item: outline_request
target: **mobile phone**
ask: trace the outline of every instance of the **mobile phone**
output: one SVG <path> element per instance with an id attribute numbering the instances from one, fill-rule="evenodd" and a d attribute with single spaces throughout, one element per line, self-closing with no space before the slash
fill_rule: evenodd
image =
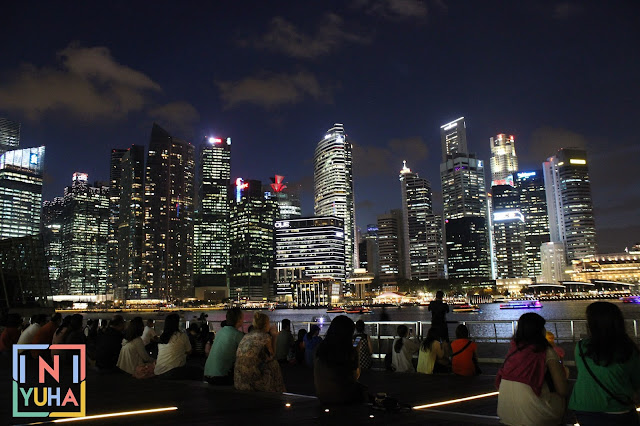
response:
<path id="1" fill-rule="evenodd" d="M 357 347 L 360 342 L 362 338 L 363 337 L 359 336 L 354 339 L 353 347 Z"/>

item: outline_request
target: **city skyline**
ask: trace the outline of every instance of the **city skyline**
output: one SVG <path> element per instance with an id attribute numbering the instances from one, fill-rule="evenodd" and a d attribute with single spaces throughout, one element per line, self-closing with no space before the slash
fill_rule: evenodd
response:
<path id="1" fill-rule="evenodd" d="M 633 167 L 611 167 L 622 158 L 638 158 L 639 146 L 633 126 L 637 112 L 639 62 L 631 43 L 636 5 L 584 5 L 568 2 L 549 2 L 542 5 L 482 5 L 448 2 L 444 5 L 415 1 L 412 8 L 391 8 L 392 2 L 355 2 L 343 5 L 243 6 L 204 5 L 202 10 L 173 4 L 147 8 L 133 4 L 123 14 L 119 8 L 99 5 L 63 11 L 53 5 L 40 5 L 36 14 L 28 4 L 11 6 L 5 31 L 21 43 L 8 43 L 0 70 L 5 77 L 0 85 L 0 115 L 21 123 L 21 148 L 47 146 L 43 200 L 59 196 L 74 171 L 86 172 L 93 180 L 108 181 L 110 148 L 146 144 L 149 126 L 155 120 L 171 134 L 196 144 L 206 135 L 229 136 L 235 141 L 232 177 L 265 180 L 276 173 L 286 175 L 290 184 L 302 184 L 303 216 L 312 214 L 312 160 L 314 145 L 330 122 L 343 122 L 354 145 L 354 177 L 357 224 L 364 230 L 378 215 L 402 205 L 397 188 L 397 166 L 404 159 L 427 180 L 437 183 L 440 154 L 439 127 L 457 117 L 466 116 L 468 146 L 486 163 L 490 160 L 488 139 L 502 133 L 515 136 L 520 170 L 535 170 L 559 148 L 576 146 L 588 150 L 599 252 L 618 252 L 640 239 L 640 227 L 632 221 L 640 208 L 640 190 L 633 182 Z M 185 33 L 169 37 L 154 29 L 170 16 L 193 21 Z M 507 59 L 510 71 L 496 73 L 492 63 Z M 434 184 L 434 210 L 442 210 L 440 187 Z M 487 32 L 496 19 L 505 23 L 504 32 Z M 609 18 L 618 24 L 606 29 L 598 23 Z M 59 32 L 56 22 L 88 22 L 66 26 Z M 218 18 L 215 27 L 208 22 L 213 15 Z M 122 34 L 114 37 L 113 28 L 121 28 Z M 168 56 L 176 66 L 165 66 Z M 387 23 L 373 29 L 379 19 Z"/>

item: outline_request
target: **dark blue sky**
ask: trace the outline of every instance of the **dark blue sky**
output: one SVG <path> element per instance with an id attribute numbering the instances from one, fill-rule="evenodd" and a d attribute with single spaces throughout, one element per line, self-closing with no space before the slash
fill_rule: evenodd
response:
<path id="1" fill-rule="evenodd" d="M 4 6 L 0 37 L 3 41 L 0 65 L 0 115 L 23 122 L 22 145 L 47 146 L 45 200 L 61 194 L 75 171 L 89 172 L 91 180 L 108 180 L 109 149 L 147 143 L 154 119 L 173 134 L 197 144 L 205 135 L 214 134 L 233 137 L 232 177 L 264 180 L 277 173 L 303 185 L 305 214 L 312 214 L 312 158 L 315 145 L 334 122 L 342 122 L 355 146 L 356 217 L 360 227 L 375 221 L 375 216 L 400 205 L 398 173 L 405 158 L 410 167 L 430 180 L 439 200 L 440 124 L 465 115 L 469 149 L 489 161 L 489 138 L 500 132 L 514 134 L 521 168 L 535 167 L 562 146 L 582 146 L 588 148 L 600 252 L 620 251 L 640 239 L 639 135 L 635 125 L 640 121 L 640 43 L 638 2 L 552 1 L 547 2 L 378 0 L 308 1 L 202 2 L 13 2 Z"/>

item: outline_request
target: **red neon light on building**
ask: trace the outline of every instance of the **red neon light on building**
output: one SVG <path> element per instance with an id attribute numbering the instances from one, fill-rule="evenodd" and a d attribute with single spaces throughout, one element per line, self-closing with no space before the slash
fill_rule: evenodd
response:
<path id="1" fill-rule="evenodd" d="M 274 183 L 270 185 L 274 192 L 278 193 L 283 191 L 283 190 L 287 188 L 287 186 L 282 183 L 284 180 L 284 176 L 279 175 L 275 175 L 275 178 L 271 178 L 271 179 Z"/>

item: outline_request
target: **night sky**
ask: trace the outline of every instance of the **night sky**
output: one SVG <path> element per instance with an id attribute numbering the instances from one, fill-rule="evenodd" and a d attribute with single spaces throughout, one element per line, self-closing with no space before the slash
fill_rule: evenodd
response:
<path id="1" fill-rule="evenodd" d="M 205 135 L 232 136 L 232 177 L 267 180 L 276 173 L 303 187 L 303 214 L 313 215 L 312 157 L 316 144 L 335 121 L 343 124 L 354 145 L 356 216 L 359 227 L 374 222 L 377 215 L 401 206 L 398 173 L 405 158 L 409 167 L 432 182 L 437 209 L 441 211 L 439 126 L 465 115 L 469 149 L 486 162 L 489 180 L 489 138 L 499 133 L 514 134 L 521 169 L 537 167 L 560 147 L 579 146 L 588 149 L 600 253 L 618 252 L 640 240 L 640 136 L 640 2 L 571 1 L 551 2 L 484 1 L 354 0 L 336 1 L 300 0 L 296 1 L 205 1 L 9 2 L 3 5 L 0 33 L 0 115 L 22 122 L 22 147 L 46 145 L 44 200 L 60 195 L 75 171 L 88 172 L 90 180 L 108 180 L 110 149 L 147 144 L 153 120 L 176 136 L 198 145 Z"/>

